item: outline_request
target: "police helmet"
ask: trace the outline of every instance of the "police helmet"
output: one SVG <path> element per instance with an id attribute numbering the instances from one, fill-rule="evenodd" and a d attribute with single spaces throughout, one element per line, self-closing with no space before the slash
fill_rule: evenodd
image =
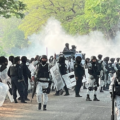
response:
<path id="1" fill-rule="evenodd" d="M 102 57 L 101 53 L 100 55 L 99 53 L 98 58 L 101 59 Z"/>
<path id="2" fill-rule="evenodd" d="M 110 61 L 113 62 L 115 61 L 115 58 L 111 58 Z"/>
<path id="3" fill-rule="evenodd" d="M 96 57 L 97 56 L 91 56 L 91 60 L 97 60 Z"/>
<path id="4" fill-rule="evenodd" d="M 42 55 L 41 59 L 47 59 L 47 56 L 46 55 Z"/>

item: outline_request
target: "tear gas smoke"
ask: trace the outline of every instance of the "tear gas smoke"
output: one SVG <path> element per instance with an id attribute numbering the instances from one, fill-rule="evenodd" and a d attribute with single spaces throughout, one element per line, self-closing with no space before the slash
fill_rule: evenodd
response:
<path id="1" fill-rule="evenodd" d="M 77 35 L 73 36 L 66 33 L 64 29 L 62 28 L 61 23 L 57 20 L 53 18 L 50 18 L 47 22 L 47 24 L 43 27 L 41 32 L 38 34 L 33 34 L 33 35 L 29 37 L 29 39 L 31 43 L 29 47 L 19 51 L 18 49 L 17 51 L 17 55 L 26 55 L 30 57 L 33 57 L 37 55 L 41 55 L 46 54 L 46 46 L 48 49 L 48 55 L 50 56 L 55 54 L 53 53 L 57 53 L 58 54 L 63 51 L 63 49 L 65 45 L 65 43 L 69 43 L 71 50 L 71 45 L 76 45 L 77 47 L 77 51 L 82 51 L 82 53 L 86 53 L 86 57 L 91 57 L 89 56 L 101 54 L 105 57 L 107 56 L 112 57 L 119 57 L 119 53 L 120 41 L 119 42 L 120 36 L 120 32 L 118 32 L 115 39 L 110 41 L 106 40 L 105 41 L 104 35 L 100 32 L 96 31 L 92 32 L 87 35 L 82 35 L 84 36 Z"/>

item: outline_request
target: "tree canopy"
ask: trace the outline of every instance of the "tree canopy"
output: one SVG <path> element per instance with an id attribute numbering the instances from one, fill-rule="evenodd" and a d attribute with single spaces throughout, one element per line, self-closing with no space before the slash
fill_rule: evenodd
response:
<path id="1" fill-rule="evenodd" d="M 109 34 L 113 36 L 116 32 L 120 16 L 120 0 L 33 0 L 23 0 L 24 2 L 27 6 L 26 16 L 21 25 L 20 24 L 20 29 L 24 31 L 26 37 L 36 32 L 40 31 L 41 26 L 45 24 L 48 19 L 52 16 L 59 20 L 64 28 L 71 34 L 86 34 L 90 32 L 90 31 L 97 30 L 101 31 L 105 34 Z"/>
<path id="2" fill-rule="evenodd" d="M 20 24 L 20 29 L 24 31 L 25 33 L 26 38 L 27 36 L 39 31 L 41 26 L 45 24 L 46 22 L 51 16 L 54 17 L 60 21 L 61 21 L 62 25 L 67 29 L 65 30 L 69 30 L 69 24 L 72 20 L 74 18 L 78 15 L 82 15 L 83 14 L 84 6 L 84 0 L 33 0 L 23 0 L 24 2 L 27 6 L 26 16 L 21 25 Z"/>
<path id="3" fill-rule="evenodd" d="M 1 49 L 0 55 L 1 55 L 5 54 L 6 55 L 5 53 L 10 53 L 10 50 L 14 48 L 18 48 L 21 49 L 28 46 L 29 42 L 28 44 L 28 39 L 25 39 L 24 32 L 18 29 L 19 24 L 21 23 L 21 19 L 17 19 L 16 17 L 13 17 L 9 19 L 1 18 L 0 19 L 1 24 L 0 25 L 0 44 L 1 42 L 0 47 L 0 51 Z M 4 54 L 3 52 L 4 51 Z"/>
<path id="4" fill-rule="evenodd" d="M 23 18 L 24 16 L 25 15 L 21 12 L 24 10 L 25 10 L 26 6 L 23 2 L 16 0 L 0 0 L 0 16 L 7 18 L 10 18 L 12 16 L 16 16 L 18 18 Z"/>

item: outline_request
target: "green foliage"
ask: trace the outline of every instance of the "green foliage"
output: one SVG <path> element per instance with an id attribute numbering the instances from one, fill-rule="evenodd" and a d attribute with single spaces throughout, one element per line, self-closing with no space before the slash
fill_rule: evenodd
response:
<path id="1" fill-rule="evenodd" d="M 78 15 L 82 15 L 83 14 L 84 6 L 84 0 L 33 0 L 23 0 L 23 1 L 27 6 L 28 10 L 26 12 L 26 16 L 21 25 L 20 24 L 20 29 L 24 31 L 26 38 L 27 36 L 39 31 L 42 25 L 44 25 L 48 19 L 52 16 L 59 20 L 66 29 L 68 31 L 72 28 L 70 24 L 73 19 Z M 74 27 L 73 29 L 75 29 Z"/>
<path id="2" fill-rule="evenodd" d="M 26 39 L 25 38 L 23 31 L 19 30 L 18 27 L 18 26 L 21 22 L 21 21 L 20 19 L 12 18 L 9 19 L 1 18 L 0 21 L 1 22 L 0 27 L 1 31 L 0 29 L 0 40 L 1 44 L 0 47 L 1 45 L 3 49 L 6 53 L 10 53 L 9 52 L 12 48 L 16 47 L 20 49 L 21 49 L 28 46 L 28 40 Z"/>
<path id="3" fill-rule="evenodd" d="M 24 13 L 23 15 L 22 11 L 25 10 L 26 6 L 27 5 L 23 4 L 23 2 L 16 0 L 0 0 L 0 16 L 7 18 L 10 18 L 12 16 L 16 16 L 18 18 L 23 18 L 24 17 Z"/>
<path id="4" fill-rule="evenodd" d="M 2 46 L 0 46 L 0 56 L 7 56 L 7 54 L 4 50 Z"/>
<path id="5" fill-rule="evenodd" d="M 105 34 L 110 34 L 108 35 L 114 36 L 118 28 L 117 26 L 119 21 L 120 15 L 120 0 L 33 0 L 23 0 L 25 4 L 26 4 L 28 8 L 26 12 L 26 16 L 21 25 L 20 24 L 20 29 L 24 31 L 26 37 L 36 32 L 40 31 L 41 26 L 45 24 L 49 17 L 53 16 L 54 17 L 60 21 L 61 21 L 62 26 L 71 34 L 77 34 L 75 33 L 82 34 L 86 34 L 90 32 L 90 31 L 97 30 L 101 31 Z"/>
<path id="6" fill-rule="evenodd" d="M 89 31 L 94 30 L 99 30 L 105 33 L 109 33 L 108 32 L 113 35 L 114 35 L 115 32 L 116 34 L 116 28 L 118 24 L 120 16 L 120 1 L 118 0 L 86 0 L 85 7 L 85 11 L 84 9 L 85 13 L 84 16 L 89 27 Z"/>

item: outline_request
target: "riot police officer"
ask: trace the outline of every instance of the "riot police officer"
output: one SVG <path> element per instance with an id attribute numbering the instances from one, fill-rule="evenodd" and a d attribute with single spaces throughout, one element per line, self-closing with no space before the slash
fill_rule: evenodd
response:
<path id="1" fill-rule="evenodd" d="M 24 83 L 25 89 L 25 100 L 29 101 L 28 97 L 27 99 L 28 93 L 28 78 L 31 79 L 31 74 L 30 69 L 29 71 L 27 64 L 26 66 L 27 58 L 26 56 L 22 56 L 21 61 L 22 61 L 21 66 L 23 77 L 25 84 Z"/>
<path id="2" fill-rule="evenodd" d="M 88 84 L 87 96 L 86 101 L 91 101 L 90 96 L 90 91 L 94 90 L 93 91 L 94 93 L 94 97 L 93 101 L 99 101 L 97 98 L 96 92 L 97 90 L 98 84 L 97 86 L 98 80 L 98 78 L 100 74 L 99 71 L 97 64 L 97 60 L 95 56 L 92 56 L 91 59 L 91 63 L 88 63 L 88 71 L 89 75 Z"/>
<path id="3" fill-rule="evenodd" d="M 12 89 L 14 102 L 17 103 L 16 97 L 17 99 L 17 93 L 16 95 L 17 89 L 20 95 L 21 101 L 21 103 L 27 103 L 25 102 L 24 89 L 25 91 L 23 83 L 22 70 L 20 64 L 20 58 L 19 57 L 15 57 L 14 60 L 14 64 L 10 66 L 8 71 L 8 75 L 11 79 Z"/>
<path id="4" fill-rule="evenodd" d="M 76 97 L 83 97 L 79 95 L 80 89 L 82 85 L 82 81 L 84 74 L 85 76 L 85 71 L 83 67 L 81 65 L 81 57 L 79 56 L 77 57 L 76 58 L 76 62 L 74 66 L 74 70 L 76 81 L 75 93 Z"/>
<path id="5" fill-rule="evenodd" d="M 103 90 L 107 90 L 108 88 L 109 74 L 108 61 L 109 63 L 109 57 L 105 57 L 103 62 L 103 66 L 104 76 L 104 85 Z"/>
<path id="6" fill-rule="evenodd" d="M 98 61 L 97 65 L 98 63 L 98 67 L 100 74 L 100 79 L 99 77 L 100 81 L 100 92 L 103 92 L 104 80 L 103 68 L 103 64 L 102 55 L 100 53 L 98 56 Z"/>
<path id="7" fill-rule="evenodd" d="M 116 71 L 120 69 L 120 61 L 119 63 L 120 59 L 120 58 L 116 58 L 116 62 L 117 61 L 114 68 L 115 70 Z"/>
<path id="8" fill-rule="evenodd" d="M 108 65 L 109 72 L 108 76 L 107 89 L 109 89 L 109 86 L 111 82 L 111 78 L 112 78 L 115 72 L 115 62 L 114 64 L 115 58 L 111 58 L 110 61 L 111 61 Z"/>
<path id="9" fill-rule="evenodd" d="M 62 54 L 59 59 L 59 62 L 58 63 L 61 76 L 67 74 L 67 65 L 65 63 L 65 58 Z M 64 89 L 66 93 L 64 96 L 68 96 L 69 95 L 69 91 L 65 83 Z"/>
<path id="10" fill-rule="evenodd" d="M 42 97 L 43 99 L 43 110 L 46 110 L 48 99 L 47 91 L 50 87 L 49 74 L 49 64 L 47 63 L 47 59 L 48 60 L 46 55 L 43 55 L 41 58 L 41 62 L 39 62 L 39 64 L 37 66 L 37 80 L 38 82 L 36 90 L 37 95 L 38 109 L 39 110 L 41 110 L 42 102 Z M 43 94 L 43 98 L 42 96 Z"/>
<path id="11" fill-rule="evenodd" d="M 113 78 L 109 90 L 110 90 L 110 94 L 111 94 L 112 100 L 115 100 L 115 104 L 112 105 L 115 105 L 116 109 L 115 109 L 118 114 L 117 115 L 117 120 L 119 120 L 120 117 L 120 114 L 119 113 L 120 113 L 120 109 L 119 109 L 120 108 L 120 69 L 117 70 L 116 74 L 115 73 Z M 111 89 L 114 88 L 114 90 Z M 114 87 L 112 87 L 114 85 Z M 114 109 L 112 111 L 114 111 Z M 113 92 L 112 92 L 113 91 Z M 113 94 L 112 93 L 113 93 Z M 114 102 L 114 101 L 113 102 Z M 114 112 L 113 113 L 114 113 Z"/>

